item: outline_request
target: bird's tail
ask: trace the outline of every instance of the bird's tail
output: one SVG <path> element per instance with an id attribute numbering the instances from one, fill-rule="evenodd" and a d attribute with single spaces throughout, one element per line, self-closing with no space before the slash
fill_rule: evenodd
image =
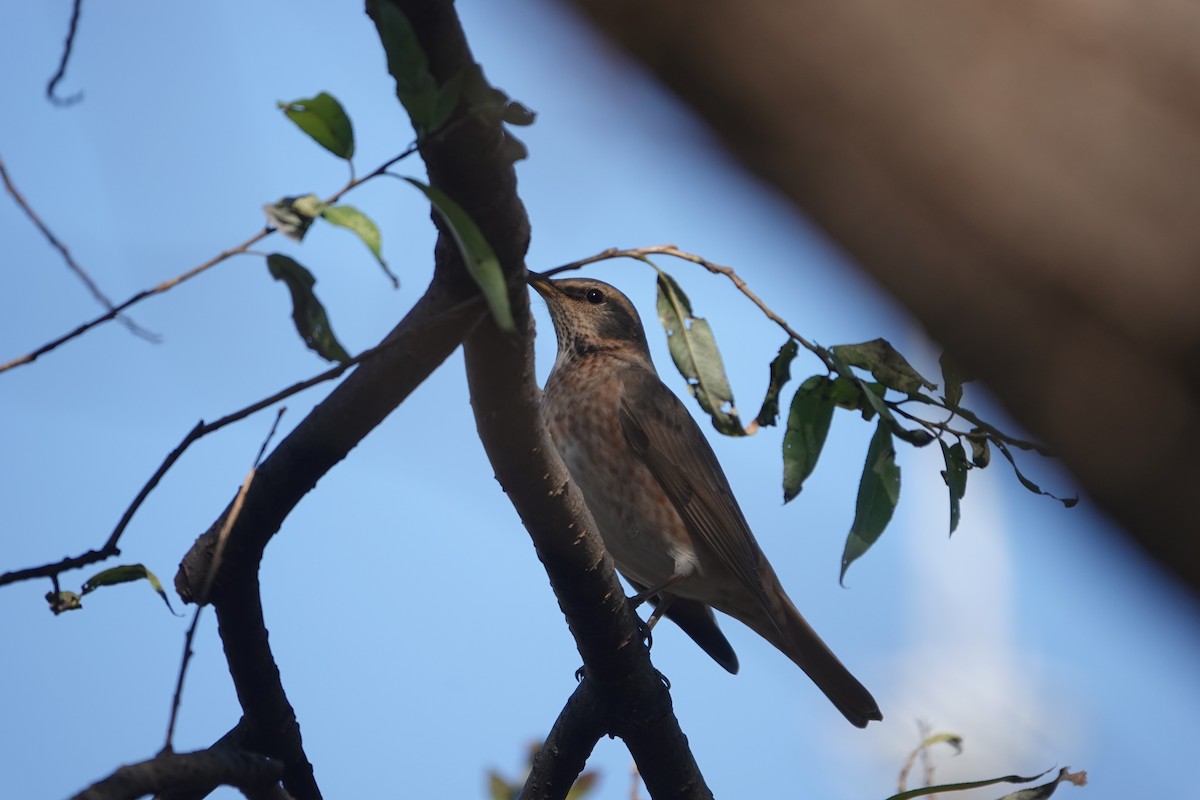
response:
<path id="1" fill-rule="evenodd" d="M 853 725 L 863 728 L 872 720 L 882 720 L 882 714 L 873 696 L 850 672 L 824 643 L 779 587 L 773 598 L 773 619 L 750 625 L 800 667 Z"/>

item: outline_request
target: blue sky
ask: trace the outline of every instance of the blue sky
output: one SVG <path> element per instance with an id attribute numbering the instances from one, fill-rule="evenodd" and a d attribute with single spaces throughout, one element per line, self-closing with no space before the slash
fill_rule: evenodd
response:
<path id="1" fill-rule="evenodd" d="M 902 449 L 903 498 L 891 529 L 838 587 L 838 564 L 870 427 L 841 413 L 817 471 L 794 504 L 780 505 L 778 429 L 739 442 L 711 437 L 749 520 L 797 605 L 881 703 L 885 723 L 853 730 L 791 663 L 732 620 L 723 623 L 743 665 L 733 678 L 667 625 L 655 635 L 655 663 L 672 681 L 676 711 L 717 796 L 885 797 L 917 735 L 916 719 L 965 737 L 964 755 L 938 758 L 940 779 L 969 778 L 1069 765 L 1090 771 L 1089 797 L 1182 796 L 1200 728 L 1198 605 L 1128 547 L 1086 499 L 1073 511 L 1023 491 L 1002 462 L 971 476 L 959 531 L 949 540 L 940 454 Z M 301 503 L 267 550 L 262 579 L 272 644 L 325 795 L 484 797 L 486 770 L 516 773 L 528 742 L 543 737 L 572 688 L 579 659 L 526 534 L 496 483 L 476 438 L 457 353 Z M 183 271 L 260 229 L 262 204 L 287 194 L 329 194 L 345 182 L 345 167 L 293 129 L 274 104 L 327 91 L 341 99 L 356 124 L 360 173 L 395 155 L 411 138 L 370 23 L 357 5 L 296 2 L 88 5 L 63 93 L 83 90 L 83 103 L 60 110 L 42 98 L 69 18 L 66 1 L 4 6 L 0 27 L 13 34 L 2 49 L 0 154 L 24 195 L 112 298 L 121 299 Z M 825 345 L 886 337 L 932 375 L 939 348 L 807 223 L 728 161 L 689 114 L 552 4 L 463 1 L 458 6 L 478 60 L 492 81 L 540 113 L 536 126 L 518 131 L 532 153 L 517 171 L 534 230 L 529 266 L 542 269 L 606 249 L 671 242 L 733 267 L 799 331 Z M 0 378 L 3 525 L 0 571 L 40 563 L 98 546 L 152 470 L 199 418 L 210 420 L 324 369 L 292 332 L 287 291 L 269 278 L 261 257 L 240 257 L 135 310 L 133 318 L 165 339 L 152 346 L 112 324 Z M 0 589 L 4 739 L 0 768 L 12 798 L 61 798 L 161 746 L 187 619 L 170 616 L 145 586 L 124 586 L 85 597 L 85 611 L 53 619 L 41 601 L 47 582 Z M 342 230 L 316 227 L 302 246 L 273 237 L 261 248 L 288 253 L 310 267 L 339 338 L 353 352 L 374 344 L 420 295 L 431 273 L 432 228 L 422 197 L 397 180 L 378 180 L 346 198 L 381 223 L 384 252 L 403 284 L 393 292 L 365 249 Z M 169 583 L 179 558 L 228 502 L 271 423 L 267 412 L 195 444 L 149 500 L 124 537 L 122 563 L 143 562 Z M 0 361 L 21 354 L 98 313 L 94 303 L 7 197 L 0 202 Z M 664 261 L 715 328 L 741 405 L 756 408 L 780 335 L 725 280 Z M 206 747 L 239 718 L 211 615 L 201 625 L 177 737 L 178 750 Z M 630 758 L 619 742 L 602 741 L 592 761 L 604 776 L 597 798 L 628 798 Z M 653 273 L 630 261 L 588 270 L 625 290 L 653 322 Z M 539 376 L 547 374 L 554 350 L 549 320 L 537 300 Z M 1035 479 L 1066 494 L 1075 490 L 1054 464 L 1028 463 Z M 328 390 L 322 386 L 288 401 L 287 430 Z M 672 388 L 683 390 L 655 331 L 655 358 Z M 1000 414 L 979 387 L 968 387 L 968 402 L 992 417 Z M 802 355 L 792 369 L 799 378 L 819 368 Z M 407 161 L 399 171 L 421 177 L 421 164 Z M 87 571 L 63 576 L 74 589 Z"/>

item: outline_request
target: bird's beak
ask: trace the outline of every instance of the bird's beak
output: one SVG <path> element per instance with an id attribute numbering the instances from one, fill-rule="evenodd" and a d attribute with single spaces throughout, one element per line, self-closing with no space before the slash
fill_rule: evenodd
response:
<path id="1" fill-rule="evenodd" d="M 553 294 L 557 294 L 558 290 L 550 279 L 538 273 L 529 273 L 528 283 L 544 298 L 548 298 Z"/>

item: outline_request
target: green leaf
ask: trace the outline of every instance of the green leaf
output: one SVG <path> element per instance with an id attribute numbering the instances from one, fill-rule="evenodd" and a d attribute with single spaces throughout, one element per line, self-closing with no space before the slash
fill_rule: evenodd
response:
<path id="1" fill-rule="evenodd" d="M 463 97 L 466 72 L 460 69 L 449 79 L 436 90 L 429 125 L 429 132 L 440 130 L 450 119 Z"/>
<path id="2" fill-rule="evenodd" d="M 399 288 L 399 280 L 390 270 L 381 254 L 381 236 L 378 228 L 372 219 L 355 207 L 348 205 L 325 206 L 321 213 L 322 218 L 328 222 L 351 231 L 358 236 L 370 250 L 385 273 L 392 281 L 394 288 Z"/>
<path id="3" fill-rule="evenodd" d="M 868 384 L 856 378 L 863 385 L 863 397 L 867 403 L 864 409 L 864 419 L 868 420 L 873 416 L 867 413 L 868 409 L 878 414 L 883 421 L 888 425 L 893 434 L 904 441 L 917 447 L 922 447 L 932 443 L 935 437 L 927 431 L 922 429 L 907 429 L 896 418 L 883 396 L 887 389 L 881 384 Z"/>
<path id="4" fill-rule="evenodd" d="M 960 441 L 949 447 L 940 438 L 939 443 L 943 453 L 946 469 L 940 473 L 948 487 L 950 502 L 950 515 L 949 532 L 952 536 L 960 522 L 960 502 L 965 495 L 968 467 L 965 450 Z"/>
<path id="5" fill-rule="evenodd" d="M 322 91 L 314 97 L 287 102 L 278 102 L 278 107 L 303 131 L 324 148 L 341 158 L 348 160 L 352 159 L 355 149 L 354 135 L 351 122 L 340 103 L 332 96 Z"/>
<path id="6" fill-rule="evenodd" d="M 1038 485 L 1028 478 L 1019 470 L 1014 457 L 1006 444 L 1001 439 L 995 439 L 994 443 L 1011 465 L 1017 478 L 1025 488 L 1033 493 L 1049 497 L 1063 504 L 1065 508 L 1075 507 L 1079 500 L 1078 496 L 1063 498 L 1041 489 Z"/>
<path id="7" fill-rule="evenodd" d="M 907 394 L 915 393 L 922 388 L 934 389 L 938 387 L 920 375 L 889 342 L 881 338 L 858 344 L 838 345 L 831 348 L 832 353 L 849 365 L 868 370 L 877 381 L 888 387 Z"/>
<path id="8" fill-rule="evenodd" d="M 455 241 L 469 273 L 481 290 L 497 325 L 506 332 L 515 332 L 516 326 L 512 314 L 507 284 L 497 257 L 475 222 L 458 204 L 442 191 L 405 176 L 404 180 L 423 192 L 448 226 Z"/>
<path id="9" fill-rule="evenodd" d="M 311 193 L 303 196 L 293 197 L 284 197 L 271 204 L 267 204 L 262 207 L 268 218 L 268 224 L 274 227 L 287 237 L 301 242 L 313 221 L 322 214 L 326 205 Z"/>
<path id="10" fill-rule="evenodd" d="M 869 446 L 857 496 L 855 518 L 846 542 L 842 559 L 840 582 L 844 583 L 844 577 L 849 566 L 866 552 L 877 540 L 890 521 L 899 498 L 901 470 L 896 464 L 891 431 L 885 420 L 880 419 Z"/>
<path id="11" fill-rule="evenodd" d="M 725 435 L 739 436 L 746 435 L 737 414 L 731 389 L 713 333 L 706 320 L 694 316 L 689 300 L 674 279 L 663 271 L 658 270 L 658 315 L 666 333 L 669 350 L 678 369 L 687 382 L 688 389 L 712 419 L 715 428 Z"/>
<path id="12" fill-rule="evenodd" d="M 408 114 L 420 139 L 434 131 L 433 123 L 438 116 L 439 88 L 431 71 L 424 51 L 408 18 L 395 4 L 388 2 L 373 3 L 376 13 L 376 22 L 387 60 L 388 71 L 396 81 L 396 95 Z M 443 97 L 442 105 L 448 102 Z"/>
<path id="13" fill-rule="evenodd" d="M 886 800 L 908 800 L 918 797 L 947 792 L 962 791 L 989 786 L 1001 783 L 1028 783 L 1045 776 L 1046 771 L 1038 775 L 1027 777 L 1016 775 L 1009 775 L 990 779 L 922 787 L 892 795 Z M 1012 798 L 1012 795 L 1006 795 L 1005 798 Z"/>
<path id="14" fill-rule="evenodd" d="M 805 380 L 795 394 L 790 406 L 783 442 L 783 483 L 784 503 L 790 502 L 801 492 L 803 482 L 814 470 L 827 436 L 835 406 L 831 390 L 833 383 L 828 377 L 816 375 Z"/>
<path id="15" fill-rule="evenodd" d="M 272 277 L 285 282 L 291 295 L 293 307 L 292 316 L 297 330 L 307 347 L 326 360 L 344 362 L 351 358 L 335 337 L 324 308 L 315 295 L 313 288 L 316 280 L 308 270 L 290 257 L 277 253 L 267 255 L 267 266 Z"/>
<path id="16" fill-rule="evenodd" d="M 944 397 L 948 405 L 955 407 L 961 403 L 963 392 L 963 384 L 975 380 L 976 376 L 968 371 L 947 352 L 943 352 L 939 359 L 939 363 L 943 376 L 945 391 Z"/>
<path id="17" fill-rule="evenodd" d="M 754 421 L 760 426 L 774 426 L 777 422 L 779 411 L 779 397 L 784 386 L 790 379 L 790 365 L 798 351 L 798 345 L 796 341 L 789 338 L 770 365 L 770 376 L 769 385 L 761 407 Z"/>
<path id="18" fill-rule="evenodd" d="M 161 597 L 171 613 L 175 614 L 168 597 L 157 577 L 142 564 L 119 566 L 107 569 L 93 576 L 84 583 L 81 590 L 81 595 L 85 595 L 102 587 L 116 585 L 143 579 L 147 580 L 156 593 Z"/>

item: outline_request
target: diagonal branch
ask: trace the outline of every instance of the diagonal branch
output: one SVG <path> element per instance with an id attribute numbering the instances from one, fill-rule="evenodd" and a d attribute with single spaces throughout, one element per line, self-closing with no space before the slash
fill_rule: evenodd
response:
<path id="1" fill-rule="evenodd" d="M 2 158 L 0 158 L 0 178 L 9 194 L 51 246 L 59 252 L 67 266 L 83 283 L 95 299 L 109 311 L 115 313 L 115 307 L 112 301 L 99 287 L 87 272 L 77 263 L 67 247 L 60 241 L 36 213 L 13 183 Z M 116 316 L 131 332 L 149 341 L 157 342 L 161 339 L 158 335 L 140 327 L 129 317 L 123 314 Z"/>

